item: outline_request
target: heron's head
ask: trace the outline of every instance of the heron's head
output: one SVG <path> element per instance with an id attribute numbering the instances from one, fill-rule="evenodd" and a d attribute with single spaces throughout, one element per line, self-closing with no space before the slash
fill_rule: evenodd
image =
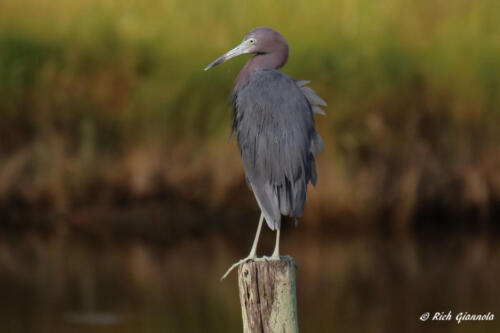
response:
<path id="1" fill-rule="evenodd" d="M 288 44 L 282 35 L 275 30 L 265 27 L 259 27 L 252 30 L 245 36 L 240 44 L 216 59 L 205 68 L 205 71 L 237 56 L 247 54 L 271 54 L 275 53 L 283 59 L 282 64 L 278 67 L 280 67 L 286 62 L 288 55 Z"/>

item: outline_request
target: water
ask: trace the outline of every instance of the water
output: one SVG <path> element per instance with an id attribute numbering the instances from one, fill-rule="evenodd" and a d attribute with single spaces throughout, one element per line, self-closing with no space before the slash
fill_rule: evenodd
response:
<path id="1" fill-rule="evenodd" d="M 248 253 L 253 235 L 243 230 L 235 233 L 217 230 L 203 234 L 185 235 L 165 245 L 161 242 L 69 231 L 42 233 L 0 234 L 0 332 L 242 332 L 236 273 L 223 282 L 218 279 L 232 262 Z M 500 314 L 500 247 L 496 239 L 487 235 L 443 235 L 433 239 L 411 236 L 385 238 L 365 236 L 340 237 L 300 228 L 284 230 L 281 252 L 293 255 L 298 266 L 297 277 L 298 310 L 300 332 L 499 332 L 500 321 L 457 323 L 453 320 L 446 322 L 423 322 L 418 319 L 424 312 L 451 311 L 454 316 L 460 312 Z M 270 253 L 274 236 L 266 230 L 261 247 Z"/>

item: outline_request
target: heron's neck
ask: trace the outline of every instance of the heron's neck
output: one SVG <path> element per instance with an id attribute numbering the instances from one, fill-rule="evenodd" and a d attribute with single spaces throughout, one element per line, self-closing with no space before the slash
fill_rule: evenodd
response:
<path id="1" fill-rule="evenodd" d="M 272 68 L 276 69 L 280 68 L 285 65 L 288 57 L 288 47 L 284 48 L 279 48 L 273 52 L 269 53 L 256 54 L 248 61 L 240 72 L 235 82 L 234 91 L 235 92 L 246 84 L 253 73 L 260 70 L 264 68 Z"/>

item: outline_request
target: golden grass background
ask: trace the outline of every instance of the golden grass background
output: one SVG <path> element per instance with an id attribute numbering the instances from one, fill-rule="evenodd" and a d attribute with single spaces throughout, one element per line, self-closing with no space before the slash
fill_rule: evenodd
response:
<path id="1" fill-rule="evenodd" d="M 315 119 L 327 151 L 318 158 L 319 184 L 310 194 L 305 213 L 311 224 L 330 223 L 349 228 L 379 227 L 380 219 L 396 230 L 408 230 L 413 223 L 435 218 L 476 222 L 498 218 L 500 195 L 499 107 L 500 103 L 500 32 L 498 4 L 492 0 L 476 2 L 464 1 L 348 0 L 304 2 L 300 1 L 141 1 L 55 1 L 21 0 L 0 3 L 0 208 L 8 218 L 29 210 L 69 216 L 77 208 L 92 205 L 114 206 L 142 198 L 173 196 L 211 207 L 252 204 L 250 191 L 243 191 L 243 171 L 234 142 L 228 140 L 231 115 L 228 100 L 234 78 L 246 59 L 238 59 L 205 73 L 203 69 L 211 60 L 240 41 L 244 34 L 254 26 L 265 25 L 279 30 L 288 40 L 291 47 L 289 62 L 282 70 L 295 78 L 312 80 L 311 86 L 328 102 L 327 116 Z M 246 196 L 242 203 L 232 203 L 235 195 Z"/>

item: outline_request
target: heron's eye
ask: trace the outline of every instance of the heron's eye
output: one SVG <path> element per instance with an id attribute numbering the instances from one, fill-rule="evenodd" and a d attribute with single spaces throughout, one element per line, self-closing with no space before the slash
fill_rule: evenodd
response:
<path id="1" fill-rule="evenodd" d="M 253 39 L 249 39 L 249 43 L 252 44 L 256 43 L 255 42 L 255 39 L 251 38 Z"/>

